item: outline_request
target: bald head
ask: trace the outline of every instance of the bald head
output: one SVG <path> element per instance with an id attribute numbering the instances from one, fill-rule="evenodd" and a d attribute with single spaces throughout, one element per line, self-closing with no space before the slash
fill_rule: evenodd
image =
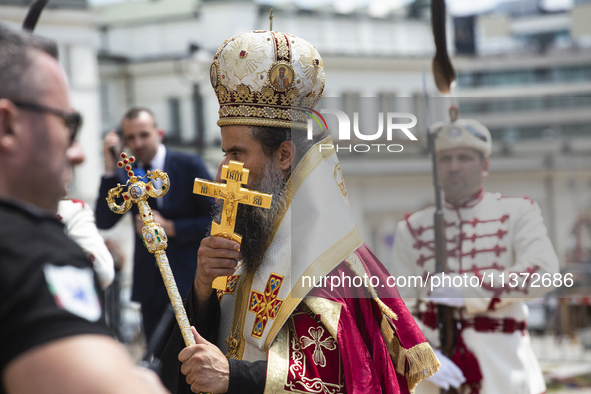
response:
<path id="1" fill-rule="evenodd" d="M 25 101 L 38 97 L 47 92 L 44 82 L 40 77 L 33 69 L 33 61 L 36 53 L 42 52 L 57 60 L 57 46 L 54 41 L 31 35 L 30 33 L 13 31 L 0 23 L 0 71 L 0 98 Z"/>
<path id="2" fill-rule="evenodd" d="M 32 38 L 19 32 L 13 32 L 0 25 L 0 98 L 0 178 L 0 197 L 28 203 L 51 212 L 55 212 L 58 202 L 64 195 L 66 185 L 71 178 L 71 166 L 80 162 L 83 158 L 79 145 L 71 142 L 71 132 L 62 114 L 69 114 L 73 113 L 69 99 L 66 77 L 57 59 L 38 45 Z"/>

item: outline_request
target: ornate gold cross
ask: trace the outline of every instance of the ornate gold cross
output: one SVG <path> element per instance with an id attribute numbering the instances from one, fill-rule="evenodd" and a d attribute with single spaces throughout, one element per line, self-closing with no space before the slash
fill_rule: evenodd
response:
<path id="1" fill-rule="evenodd" d="M 130 178 L 124 186 L 120 184 L 110 190 L 106 199 L 110 209 L 117 214 L 124 214 L 130 209 L 133 203 L 138 204 L 139 214 L 143 221 L 142 236 L 144 245 L 150 253 L 154 254 L 159 268 L 186 346 L 195 344 L 189 321 L 171 269 L 165 251 L 167 247 L 167 237 L 161 225 L 154 221 L 151 209 L 147 202 L 148 197 L 159 198 L 166 194 L 170 187 L 170 182 L 167 174 L 159 169 L 148 172 L 146 176 L 150 181 L 146 183 L 142 181 L 145 177 L 139 177 L 134 174 L 131 165 L 135 160 L 134 156 L 127 157 L 126 153 L 121 153 L 122 160 L 118 162 L 118 166 L 125 169 Z M 160 189 L 154 188 L 153 181 L 159 178 L 162 182 Z M 115 201 L 120 195 L 123 199 L 123 205 L 118 205 Z"/>
<path id="2" fill-rule="evenodd" d="M 243 168 L 243 163 L 236 161 L 232 161 L 227 165 L 222 166 L 221 179 L 226 180 L 226 184 L 195 178 L 193 193 L 222 199 L 224 202 L 221 221 L 219 223 L 215 221 L 212 222 L 211 235 L 226 238 L 241 243 L 242 236 L 234 232 L 238 204 L 244 204 L 269 209 L 271 205 L 272 195 L 265 193 L 250 190 L 241 186 L 248 183 L 249 170 Z M 213 282 L 212 287 L 216 289 L 222 290 L 226 288 L 226 277 L 219 277 Z"/>

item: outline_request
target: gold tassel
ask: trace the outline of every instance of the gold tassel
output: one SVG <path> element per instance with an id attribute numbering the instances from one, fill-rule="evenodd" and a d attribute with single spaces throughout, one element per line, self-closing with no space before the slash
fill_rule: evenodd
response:
<path id="1" fill-rule="evenodd" d="M 417 384 L 421 381 L 431 376 L 436 373 L 441 365 L 430 345 L 426 342 L 417 345 L 405 351 L 405 355 L 410 367 L 408 372 L 406 374 L 407 384 L 410 392 L 413 392 Z"/>
<path id="2" fill-rule="evenodd" d="M 391 324 L 389 322 L 387 317 L 383 315 L 381 323 L 381 329 L 382 335 L 385 341 L 388 351 L 390 355 L 393 360 L 398 360 L 399 354 L 400 346 L 396 346 L 394 340 L 396 340 L 396 343 L 399 345 L 398 339 L 397 339 Z"/>
<path id="3" fill-rule="evenodd" d="M 390 325 L 384 316 L 381 327 L 385 340 L 388 340 L 387 344 L 389 352 L 396 370 L 400 374 L 406 377 L 408 387 L 410 392 L 414 392 L 415 387 L 419 382 L 436 373 L 440 367 L 440 363 L 430 345 L 426 342 L 417 345 L 409 349 L 405 349 L 401 344 Z M 407 362 L 409 368 L 406 370 Z"/>
<path id="4" fill-rule="evenodd" d="M 393 320 L 398 320 L 396 313 L 395 313 L 385 304 L 378 298 L 377 294 L 371 294 L 374 295 L 374 299 L 378 305 L 382 313 L 386 316 L 387 316 Z"/>
<path id="5" fill-rule="evenodd" d="M 367 289 L 374 300 L 378 305 L 382 313 L 387 316 L 394 320 L 398 320 L 396 313 L 391 310 L 387 305 L 382 302 L 377 293 L 375 289 L 371 286 L 367 286 Z M 356 276 L 363 277 L 362 273 L 367 275 L 367 273 L 361 261 L 358 256 L 354 252 L 345 260 L 349 265 L 349 266 Z"/>
<path id="6" fill-rule="evenodd" d="M 416 345 L 409 349 L 405 349 L 401 344 L 394 330 L 392 321 L 398 320 L 396 313 L 391 310 L 379 297 L 376 291 L 371 285 L 367 287 L 373 299 L 377 304 L 382 312 L 381 331 L 396 370 L 400 374 L 406 377 L 408 387 L 411 393 L 418 383 L 428 377 L 436 373 L 440 367 L 440 363 L 431 347 L 427 342 Z M 361 273 L 366 272 L 360 260 L 355 254 L 351 254 L 346 260 L 353 272 L 358 276 L 362 277 Z M 406 367 L 407 361 L 409 368 L 406 372 Z"/>

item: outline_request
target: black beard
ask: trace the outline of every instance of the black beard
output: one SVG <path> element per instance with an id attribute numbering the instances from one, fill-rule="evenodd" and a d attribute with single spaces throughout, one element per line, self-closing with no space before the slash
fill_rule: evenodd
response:
<path id="1" fill-rule="evenodd" d="M 284 189 L 286 183 L 283 179 L 283 174 L 269 161 L 267 165 L 263 168 L 261 179 L 257 184 L 250 185 L 250 190 L 258 191 L 271 194 L 273 197 L 270 209 L 266 209 L 258 207 L 242 204 L 238 204 L 236 217 L 235 232 L 242 236 L 241 246 L 240 250 L 243 256 L 243 264 L 247 272 L 255 272 L 259 267 L 262 262 L 265 253 L 271 241 L 272 231 L 278 219 L 286 204 Z M 223 210 L 223 204 L 218 203 L 214 208 L 212 216 L 215 221 L 220 222 Z"/>

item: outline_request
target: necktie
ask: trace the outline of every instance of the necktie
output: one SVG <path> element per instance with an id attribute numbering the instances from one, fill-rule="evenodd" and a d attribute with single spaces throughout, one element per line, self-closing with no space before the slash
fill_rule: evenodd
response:
<path id="1" fill-rule="evenodd" d="M 158 208 L 157 200 L 151 197 L 147 200 L 149 205 L 152 210 L 158 210 Z M 146 164 L 141 168 L 143 169 L 145 174 L 147 175 L 148 171 L 152 170 L 150 163 Z M 151 180 L 146 178 L 143 182 L 148 182 Z M 158 185 L 153 185 L 157 188 Z"/>
<path id="2" fill-rule="evenodd" d="M 146 166 L 134 166 L 133 170 L 135 175 L 141 178 L 145 177 L 147 173 L 148 170 L 150 170 L 150 166 L 148 165 Z"/>

